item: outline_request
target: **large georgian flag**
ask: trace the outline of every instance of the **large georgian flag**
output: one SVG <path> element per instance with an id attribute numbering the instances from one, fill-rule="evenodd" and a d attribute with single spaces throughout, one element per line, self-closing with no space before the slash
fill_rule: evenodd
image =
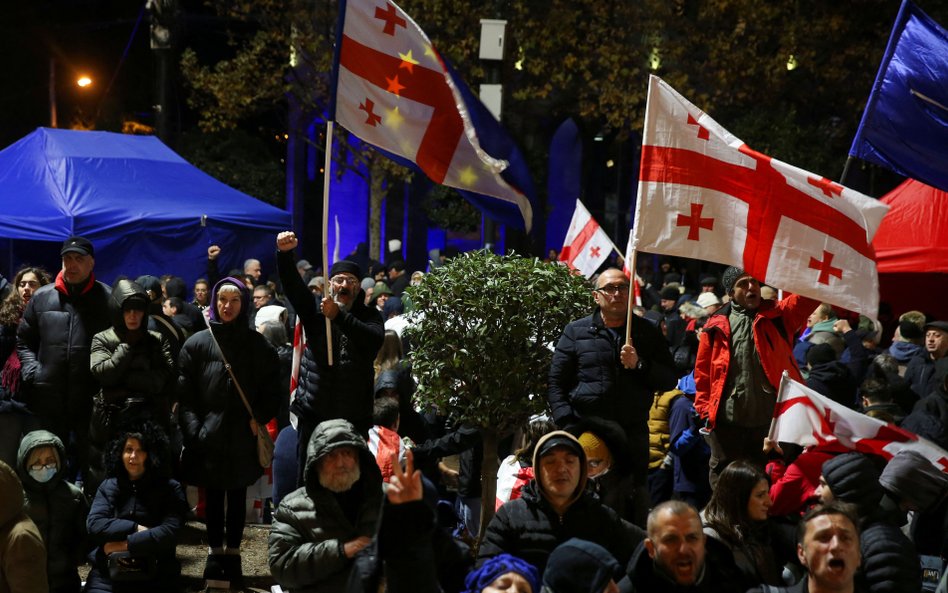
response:
<path id="1" fill-rule="evenodd" d="M 831 400 L 795 381 L 785 373 L 781 381 L 770 437 L 774 441 L 794 443 L 804 446 L 839 446 L 856 451 L 878 455 L 888 460 L 901 450 L 913 450 L 924 456 L 936 467 L 943 471 L 948 471 L 948 453 L 933 443 L 895 425 L 861 414 Z"/>
<path id="2" fill-rule="evenodd" d="M 870 242 L 888 207 L 882 203 L 826 179 L 754 151 L 658 78 L 650 78 L 633 240 L 637 250 L 708 260 L 742 267 L 761 282 L 875 317 L 878 309 L 878 277 Z"/>
<path id="3" fill-rule="evenodd" d="M 570 269 L 577 270 L 587 278 L 591 277 L 616 247 L 611 240 L 581 201 L 577 200 L 570 226 L 564 241 L 564 245 L 558 259 L 565 262 Z"/>
<path id="4" fill-rule="evenodd" d="M 479 134 L 491 134 L 490 145 L 501 146 L 502 129 L 497 121 L 483 118 L 481 106 L 465 102 L 474 100 L 459 78 L 453 76 L 423 31 L 393 2 L 382 0 L 349 0 L 344 3 L 344 21 L 339 49 L 335 116 L 337 121 L 362 140 L 413 163 L 435 182 L 475 194 L 493 197 L 518 211 L 528 231 L 532 220 L 532 207 L 522 188 L 516 188 L 500 175 L 511 165 L 508 160 L 489 154 Z"/>

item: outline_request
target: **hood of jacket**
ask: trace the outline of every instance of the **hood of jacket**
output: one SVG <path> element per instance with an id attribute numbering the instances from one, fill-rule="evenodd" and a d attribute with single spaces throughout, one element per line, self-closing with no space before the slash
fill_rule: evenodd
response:
<path id="1" fill-rule="evenodd" d="M 241 300 L 241 309 L 236 319 L 231 322 L 243 327 L 249 327 L 249 313 L 251 305 L 251 299 L 250 292 L 243 283 L 243 282 L 233 277 L 225 277 L 216 283 L 211 292 L 208 310 L 210 322 L 222 323 L 218 315 L 216 302 L 219 290 L 224 284 L 231 284 L 235 286 L 240 290 Z"/>
<path id="2" fill-rule="evenodd" d="M 366 487 L 380 489 L 382 482 L 381 472 L 374 458 L 369 449 L 365 438 L 360 435 L 352 423 L 342 419 L 335 419 L 321 422 L 312 433 L 307 448 L 306 464 L 304 470 L 304 483 L 308 494 L 312 498 L 316 492 L 326 489 L 319 483 L 318 472 L 318 460 L 339 446 L 350 446 L 355 448 L 359 455 L 360 469 L 361 476 L 360 480 Z"/>
<path id="3" fill-rule="evenodd" d="M 899 364 L 906 364 L 915 356 L 923 351 L 922 346 L 909 342 L 900 342 L 893 342 L 889 349 L 889 353 Z"/>
<path id="4" fill-rule="evenodd" d="M 534 450 L 533 463 L 535 470 L 535 481 L 537 493 L 546 500 L 547 498 L 546 491 L 542 479 L 543 472 L 540 463 L 542 456 L 550 449 L 557 446 L 566 446 L 575 452 L 580 461 L 580 474 L 578 484 L 566 505 L 568 507 L 581 498 L 585 490 L 588 478 L 586 456 L 581 444 L 573 435 L 565 431 L 558 430 L 548 433 L 539 439 Z"/>
<path id="5" fill-rule="evenodd" d="M 577 538 L 571 538 L 555 548 L 550 555 L 543 574 L 543 585 L 556 592 L 597 593 L 603 592 L 611 580 L 619 580 L 621 576 L 621 569 L 619 564 L 608 550 L 595 543 Z"/>
<path id="6" fill-rule="evenodd" d="M 18 450 L 16 470 L 24 486 L 31 488 L 50 488 L 61 480 L 64 470 L 65 450 L 61 439 L 51 432 L 44 430 L 36 430 L 25 435 L 22 439 Z M 36 482 L 29 474 L 27 463 L 30 452 L 37 448 L 47 446 L 53 447 L 58 457 L 58 468 L 52 479 L 45 483 Z"/>
<path id="7" fill-rule="evenodd" d="M 23 510 L 25 506 L 25 496 L 21 482 L 16 473 L 11 467 L 0 460 L 0 526 L 4 526 L 19 515 Z"/>
<path id="8" fill-rule="evenodd" d="M 948 492 L 948 476 L 938 469 L 925 457 L 916 451 L 904 450 L 894 456 L 886 465 L 879 479 L 880 484 L 890 493 L 896 496 L 899 500 L 911 502 L 919 510 L 924 511 L 931 507 Z"/>
<path id="9" fill-rule="evenodd" d="M 113 286 L 109 302 L 109 310 L 112 326 L 120 337 L 124 338 L 128 330 L 125 324 L 123 313 L 123 307 L 128 303 L 137 301 L 137 308 L 145 312 L 139 331 L 145 331 L 148 325 L 149 309 L 150 300 L 144 288 L 137 283 L 127 279 L 121 279 Z"/>
<path id="10" fill-rule="evenodd" d="M 381 372 L 376 380 L 374 389 L 374 393 L 376 397 L 378 396 L 380 391 L 384 389 L 397 389 L 399 385 L 399 371 L 392 369 Z"/>

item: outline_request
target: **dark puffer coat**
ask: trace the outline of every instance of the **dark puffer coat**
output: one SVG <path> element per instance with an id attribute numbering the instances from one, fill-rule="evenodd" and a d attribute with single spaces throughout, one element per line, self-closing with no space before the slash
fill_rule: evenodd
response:
<path id="1" fill-rule="evenodd" d="M 112 476 L 100 485 L 88 515 L 87 526 L 90 538 L 97 547 L 92 559 L 93 567 L 88 576 L 85 593 L 101 593 L 124 591 L 139 593 L 170 593 L 179 590 L 178 581 L 180 567 L 175 554 L 178 533 L 185 522 L 187 504 L 182 487 L 177 481 L 163 477 L 160 452 L 168 445 L 157 433 L 157 429 L 145 429 L 142 446 L 149 455 L 145 462 L 145 474 L 137 480 L 130 480 L 121 459 L 125 441 L 119 440 L 110 443 L 105 462 Z M 152 582 L 113 583 L 109 580 L 108 557 L 102 548 L 106 543 L 127 541 L 128 551 L 133 557 L 143 557 L 156 563 L 157 576 Z M 145 527 L 145 531 L 139 531 L 138 526 Z"/>
<path id="2" fill-rule="evenodd" d="M 272 576 L 280 585 L 296 593 L 343 592 L 355 563 L 343 554 L 343 543 L 361 536 L 374 537 L 377 532 L 383 498 L 381 473 L 364 439 L 348 421 L 338 419 L 322 422 L 313 433 L 307 447 L 307 461 L 304 471 L 305 485 L 284 498 L 274 515 L 269 540 L 269 565 Z M 339 446 L 353 446 L 359 453 L 361 476 L 349 492 L 360 499 L 355 522 L 350 521 L 335 495 L 319 483 L 318 459 Z"/>
<path id="3" fill-rule="evenodd" d="M 87 544 L 86 521 L 89 510 L 88 502 L 80 489 L 63 478 L 65 451 L 61 440 L 48 431 L 38 430 L 24 436 L 20 445 L 17 461 L 17 472 L 23 484 L 27 502 L 26 511 L 40 532 L 47 550 L 47 571 L 49 590 L 53 593 L 78 593 L 81 585 L 77 566 L 83 561 L 88 549 Z M 30 452 L 37 448 L 51 446 L 57 453 L 60 461 L 58 470 L 48 482 L 40 483 L 30 476 L 27 465 Z"/>
<path id="4" fill-rule="evenodd" d="M 78 428 L 85 434 L 92 406 L 92 400 L 99 387 L 90 370 L 90 353 L 92 336 L 110 327 L 111 322 L 108 311 L 109 287 L 91 277 L 86 285 L 75 294 L 71 294 L 60 272 L 54 282 L 38 289 L 28 303 L 18 329 L 17 348 L 22 367 L 22 386 L 20 395 L 32 412 L 49 425 Z"/>
<path id="5" fill-rule="evenodd" d="M 305 329 L 308 341 L 301 364 L 298 387 L 291 410 L 301 419 L 300 434 L 304 440 L 317 424 L 327 419 L 340 418 L 351 421 L 360 433 L 367 435 L 372 423 L 374 371 L 373 364 L 384 338 L 384 326 L 379 310 L 364 305 L 364 293 L 359 289 L 350 311 L 341 311 L 332 322 L 333 366 L 328 367 L 325 319 L 316 300 L 304 284 L 296 268 L 292 252 L 278 252 L 277 259 L 280 277 L 287 297 Z"/>
<path id="6" fill-rule="evenodd" d="M 221 352 L 210 333 L 212 330 L 253 410 L 255 419 L 261 426 L 274 417 L 281 397 L 287 397 L 280 389 L 279 362 L 276 352 L 262 335 L 250 329 L 247 318 L 250 305 L 248 292 L 242 283 L 232 278 L 225 278 L 216 284 L 212 292 L 211 330 L 203 330 L 191 336 L 182 347 L 179 358 L 180 375 L 178 381 L 179 420 L 185 447 L 182 457 L 183 478 L 191 484 L 222 489 L 236 489 L 252 485 L 263 473 L 258 461 L 256 438 L 250 428 L 250 416 L 221 358 Z M 241 309 L 237 318 L 228 323 L 218 321 L 216 307 L 218 291 L 224 283 L 236 285 L 241 291 Z"/>

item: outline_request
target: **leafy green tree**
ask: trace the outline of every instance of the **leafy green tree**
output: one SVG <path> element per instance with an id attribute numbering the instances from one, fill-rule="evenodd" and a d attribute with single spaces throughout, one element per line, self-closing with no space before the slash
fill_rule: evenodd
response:
<path id="1" fill-rule="evenodd" d="M 588 313 L 592 303 L 589 287 L 583 278 L 572 273 L 565 267 L 515 255 L 498 256 L 488 252 L 475 252 L 462 255 L 427 274 L 421 284 L 408 289 L 418 321 L 410 328 L 412 370 L 419 380 L 416 396 L 422 404 L 433 406 L 457 421 L 480 429 L 483 439 L 481 537 L 493 515 L 498 465 L 497 450 L 499 438 L 525 424 L 531 415 L 546 409 L 546 394 L 553 347 L 567 323 Z"/>

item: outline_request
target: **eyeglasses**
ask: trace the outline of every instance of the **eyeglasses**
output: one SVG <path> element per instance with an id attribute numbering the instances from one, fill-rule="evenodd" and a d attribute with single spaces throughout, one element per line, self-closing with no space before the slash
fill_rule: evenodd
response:
<path id="1" fill-rule="evenodd" d="M 355 278 L 344 276 L 335 276 L 330 280 L 333 284 L 340 285 L 344 285 L 346 284 L 351 285 L 355 285 L 359 283 L 359 280 Z"/>
<path id="2" fill-rule="evenodd" d="M 630 287 L 630 284 L 620 284 L 616 285 L 608 285 L 595 289 L 596 292 L 607 295 L 616 295 L 624 293 L 627 293 Z"/>
<path id="3" fill-rule="evenodd" d="M 31 465 L 29 469 L 35 471 L 54 469 L 54 470 L 58 468 L 58 463 L 51 463 L 49 464 L 37 464 Z"/>

